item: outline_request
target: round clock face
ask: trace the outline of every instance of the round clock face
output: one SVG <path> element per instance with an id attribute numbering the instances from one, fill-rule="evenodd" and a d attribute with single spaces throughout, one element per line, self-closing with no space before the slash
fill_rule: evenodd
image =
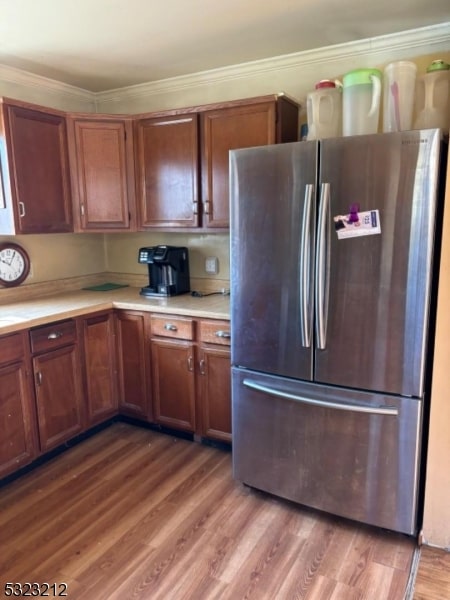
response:
<path id="1" fill-rule="evenodd" d="M 18 285 L 24 281 L 29 274 L 30 266 L 30 261 L 27 252 L 20 246 L 13 243 L 0 243 L 0 285 L 7 286 L 13 286 Z"/>

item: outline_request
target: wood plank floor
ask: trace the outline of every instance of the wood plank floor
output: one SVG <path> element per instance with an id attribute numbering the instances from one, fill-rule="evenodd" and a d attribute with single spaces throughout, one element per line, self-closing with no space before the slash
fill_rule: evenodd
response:
<path id="1" fill-rule="evenodd" d="M 422 546 L 420 553 L 420 562 L 415 581 L 413 598 L 416 600 L 446 600 L 450 599 L 450 553 L 442 550 Z"/>
<path id="2" fill-rule="evenodd" d="M 403 600 L 408 590 L 412 590 L 410 573 L 416 551 L 415 542 L 406 536 L 359 525 L 313 511 L 248 488 L 231 478 L 231 453 L 123 423 L 117 423 L 0 489 L 0 596 L 6 582 L 68 583 L 67 597 L 73 600 L 189 599 L 202 600 L 282 600 L 299 599 L 328 600 Z M 424 600 L 436 596 L 417 595 L 417 599 Z"/>

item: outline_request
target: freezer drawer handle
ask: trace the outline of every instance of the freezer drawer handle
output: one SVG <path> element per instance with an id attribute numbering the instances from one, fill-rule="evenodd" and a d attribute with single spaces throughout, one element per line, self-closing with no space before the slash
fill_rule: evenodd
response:
<path id="1" fill-rule="evenodd" d="M 243 381 L 244 386 L 251 388 L 258 391 L 279 397 L 295 401 L 300 403 L 339 410 L 365 413 L 377 415 L 381 415 L 398 416 L 398 408 L 386 406 L 372 407 L 366 405 L 356 404 L 339 403 L 309 398 L 292 394 L 262 385 L 254 381 L 245 378 Z"/>
<path id="2" fill-rule="evenodd" d="M 314 186 L 308 183 L 305 187 L 305 195 L 301 234 L 300 253 L 300 274 L 299 278 L 300 286 L 299 292 L 300 298 L 300 325 L 301 343 L 303 347 L 307 348 L 311 346 L 310 316 L 311 312 L 310 301 L 310 290 L 311 246 L 311 209 Z"/>

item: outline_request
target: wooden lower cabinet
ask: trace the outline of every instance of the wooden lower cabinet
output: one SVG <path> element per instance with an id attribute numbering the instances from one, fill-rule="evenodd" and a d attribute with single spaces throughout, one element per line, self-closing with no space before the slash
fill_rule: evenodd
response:
<path id="1" fill-rule="evenodd" d="M 147 349 L 146 334 L 146 314 L 137 312 L 120 310 L 116 314 L 115 318 L 117 347 L 117 357 L 119 408 L 121 414 L 149 421 L 153 419 L 151 400 L 150 353 Z"/>
<path id="2" fill-rule="evenodd" d="M 84 404 L 80 356 L 75 321 L 69 320 L 31 329 L 30 334 L 35 394 L 36 399 L 40 448 L 44 452 L 58 446 L 82 431 L 85 423 Z"/>
<path id="3" fill-rule="evenodd" d="M 26 351 L 26 331 L 0 337 L 0 478 L 6 476 L 32 461 L 37 453 L 37 438 L 35 409 L 31 383 L 31 372 Z"/>
<path id="4" fill-rule="evenodd" d="M 200 429 L 202 437 L 212 438 L 222 441 L 231 442 L 231 370 L 230 335 L 230 325 L 228 321 L 203 320 L 199 322 L 198 335 L 200 343 L 199 351 L 198 370 L 199 375 L 198 380 L 199 399 L 201 408 L 201 425 Z"/>
<path id="5" fill-rule="evenodd" d="M 199 437 L 211 438 L 227 442 L 231 442 L 231 417 L 230 326 L 228 321 L 191 319 L 174 315 L 150 315 L 154 417 L 157 422 L 175 429 L 183 429 L 194 433 Z"/>
<path id="6" fill-rule="evenodd" d="M 202 409 L 202 415 L 201 436 L 231 442 L 231 384 L 230 361 L 230 351 L 222 348 L 202 347 L 199 353 L 199 386 L 200 402 Z"/>
<path id="7" fill-rule="evenodd" d="M 0 479 L 31 462 L 39 455 L 60 446 L 86 429 L 104 421 L 118 413 L 148 422 L 153 422 L 168 428 L 192 433 L 196 439 L 204 437 L 231 443 L 230 322 L 211 319 L 195 319 L 174 315 L 151 314 L 147 312 L 117 310 L 101 312 L 61 321 L 0 337 Z"/>
<path id="8" fill-rule="evenodd" d="M 154 408 L 154 418 L 156 422 L 171 428 L 194 432 L 196 428 L 195 401 L 194 344 L 188 341 L 152 338 L 151 343 Z"/>
<path id="9" fill-rule="evenodd" d="M 117 414 L 118 405 L 115 336 L 114 315 L 112 311 L 86 317 L 81 320 L 83 345 L 85 381 L 85 386 L 87 398 L 87 416 L 88 426 L 92 426 Z"/>

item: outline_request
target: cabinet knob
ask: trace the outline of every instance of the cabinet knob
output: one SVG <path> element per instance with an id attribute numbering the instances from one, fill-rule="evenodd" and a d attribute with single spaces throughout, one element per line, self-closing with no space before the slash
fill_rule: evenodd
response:
<path id="1" fill-rule="evenodd" d="M 61 332 L 60 332 L 57 331 L 49 333 L 47 340 L 53 340 L 61 338 L 63 335 L 63 333 Z"/>
<path id="2" fill-rule="evenodd" d="M 199 367 L 201 375 L 206 375 L 205 364 L 205 360 L 203 359 L 202 358 L 199 362 Z"/>
<path id="3" fill-rule="evenodd" d="M 18 202 L 19 210 L 19 216 L 20 218 L 25 217 L 25 206 L 24 202 L 20 201 Z"/>
<path id="4" fill-rule="evenodd" d="M 193 357 L 191 356 L 189 356 L 187 360 L 188 369 L 189 371 L 193 371 Z"/>
<path id="5" fill-rule="evenodd" d="M 174 325 L 170 323 L 166 323 L 164 326 L 164 329 L 168 331 L 177 331 L 177 327 Z"/>
<path id="6" fill-rule="evenodd" d="M 223 330 L 219 330 L 215 332 L 215 336 L 221 338 L 231 339 L 231 333 L 228 331 Z"/>
<path id="7" fill-rule="evenodd" d="M 209 215 L 210 213 L 210 202 L 209 200 L 205 200 L 203 204 L 203 211 L 205 215 Z"/>
<path id="8" fill-rule="evenodd" d="M 36 384 L 39 386 L 42 385 L 42 373 L 40 372 L 36 372 L 35 375 L 36 380 Z"/>

